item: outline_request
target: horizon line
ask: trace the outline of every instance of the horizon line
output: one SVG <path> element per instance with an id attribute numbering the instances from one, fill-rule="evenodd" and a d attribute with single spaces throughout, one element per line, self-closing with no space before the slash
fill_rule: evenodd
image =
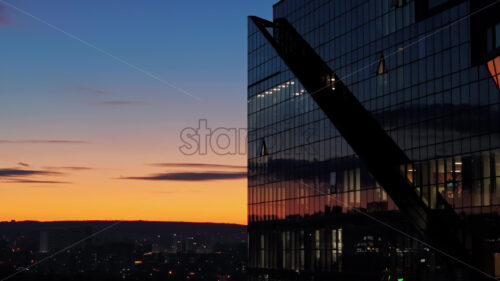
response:
<path id="1" fill-rule="evenodd" d="M 166 221 L 144 220 L 50 220 L 44 221 L 46 220 L 12 220 L 8 221 L 2 220 L 0 223 L 23 223 L 27 222 L 46 223 L 69 222 L 136 222 L 159 223 L 180 223 L 203 224 L 216 224 L 231 225 L 248 226 L 248 222 L 247 224 L 234 223 L 212 222 L 202 222 L 180 221 Z"/>

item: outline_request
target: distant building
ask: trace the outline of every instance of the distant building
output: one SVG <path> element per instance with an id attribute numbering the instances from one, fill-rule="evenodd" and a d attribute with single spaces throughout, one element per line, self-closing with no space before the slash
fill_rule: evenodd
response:
<path id="1" fill-rule="evenodd" d="M 44 254 L 49 252 L 49 240 L 47 231 L 41 231 L 40 234 L 40 242 L 39 253 L 44 253 Z"/>
<path id="2" fill-rule="evenodd" d="M 436 280 L 480 280 L 486 276 L 438 253 L 430 245 L 490 275 L 499 275 L 500 231 L 500 3 L 486 0 L 282 0 L 273 6 L 273 21 L 248 17 L 248 190 L 249 270 L 255 280 Z"/>

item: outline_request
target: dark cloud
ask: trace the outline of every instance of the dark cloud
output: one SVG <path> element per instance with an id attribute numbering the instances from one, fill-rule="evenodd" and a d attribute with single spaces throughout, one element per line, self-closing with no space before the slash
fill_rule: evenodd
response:
<path id="1" fill-rule="evenodd" d="M 13 144 L 17 143 L 24 144 L 86 144 L 89 142 L 78 140 L 0 140 L 0 144 Z"/>
<path id="2" fill-rule="evenodd" d="M 27 170 L 11 168 L 12 169 L 0 169 L 0 178 L 7 177 L 27 176 L 42 175 L 60 175 L 62 174 L 58 172 L 39 170 Z"/>
<path id="3" fill-rule="evenodd" d="M 4 183 L 19 184 L 69 184 L 70 182 L 61 181 L 49 179 L 40 178 L 38 177 L 57 176 L 63 175 L 62 173 L 48 170 L 40 170 L 8 168 L 6 169 L 0 169 L 0 182 Z"/>
<path id="4" fill-rule="evenodd" d="M 77 87 L 76 89 L 79 91 L 95 94 L 102 95 L 111 94 L 111 92 L 99 89 L 88 87 Z"/>
<path id="5" fill-rule="evenodd" d="M 105 101 L 101 102 L 97 102 L 89 104 L 92 106 L 142 106 L 151 104 L 146 102 L 140 101 Z"/>
<path id="6" fill-rule="evenodd" d="M 30 167 L 30 165 L 26 163 L 22 162 L 18 162 L 18 165 L 25 167 Z"/>
<path id="7" fill-rule="evenodd" d="M 11 183 L 20 183 L 27 184 L 25 183 L 34 184 L 69 184 L 70 182 L 59 181 L 43 180 L 39 180 L 21 179 L 14 179 L 5 181 L 2 182 Z"/>
<path id="8" fill-rule="evenodd" d="M 182 172 L 180 173 L 164 173 L 156 174 L 148 176 L 140 177 L 126 177 L 121 179 L 139 180 L 162 181 L 201 181 L 222 180 L 226 180 L 246 178 L 247 174 L 246 172 Z"/>
<path id="9" fill-rule="evenodd" d="M 194 168 L 205 168 L 224 169 L 224 168 L 231 169 L 244 169 L 248 168 L 246 166 L 238 165 L 228 165 L 218 164 L 198 163 L 153 163 L 152 166 L 161 167 L 173 167 Z"/>

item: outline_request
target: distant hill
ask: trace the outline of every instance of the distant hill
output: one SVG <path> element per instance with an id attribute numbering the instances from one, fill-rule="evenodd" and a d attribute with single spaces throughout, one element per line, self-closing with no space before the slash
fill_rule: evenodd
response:
<path id="1" fill-rule="evenodd" d="M 49 222 L 27 221 L 19 222 L 0 222 L 0 237 L 18 237 L 23 235 L 36 236 L 43 232 L 66 232 L 71 233 L 76 232 L 95 233 L 104 230 L 91 239 L 95 242 L 116 241 L 127 241 L 139 239 L 176 235 L 183 236 L 194 236 L 198 235 L 207 236 L 216 236 L 227 242 L 236 241 L 240 241 L 246 238 L 246 226 L 233 224 L 203 223 L 177 222 L 132 221 L 65 221 Z"/>

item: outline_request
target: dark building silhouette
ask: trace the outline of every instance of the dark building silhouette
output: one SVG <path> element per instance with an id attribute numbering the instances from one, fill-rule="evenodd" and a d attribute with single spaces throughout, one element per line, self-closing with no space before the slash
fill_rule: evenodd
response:
<path id="1" fill-rule="evenodd" d="M 0 222 L 0 279 L 18 280 L 108 280 L 245 280 L 247 257 L 246 227 L 239 225 L 199 223 L 182 223 L 131 221 L 123 221 L 118 224 L 114 221 L 48 222 L 27 222 Z"/>
<path id="2" fill-rule="evenodd" d="M 500 3 L 484 0 L 309 0 L 283 0 L 273 5 L 273 21 L 252 17 L 248 19 L 248 193 L 249 269 L 253 280 L 488 280 L 500 274 L 500 35 Z"/>

